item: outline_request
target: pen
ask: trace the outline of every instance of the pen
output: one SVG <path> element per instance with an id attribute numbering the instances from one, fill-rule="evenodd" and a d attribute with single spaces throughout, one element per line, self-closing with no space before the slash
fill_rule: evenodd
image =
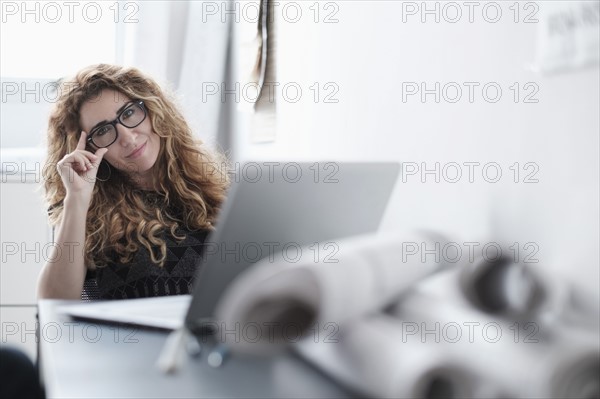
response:
<path id="1" fill-rule="evenodd" d="M 163 373 L 174 373 L 182 365 L 184 358 L 183 354 L 185 353 L 183 349 L 188 337 L 187 328 L 182 327 L 170 333 L 157 360 L 156 365 Z"/>

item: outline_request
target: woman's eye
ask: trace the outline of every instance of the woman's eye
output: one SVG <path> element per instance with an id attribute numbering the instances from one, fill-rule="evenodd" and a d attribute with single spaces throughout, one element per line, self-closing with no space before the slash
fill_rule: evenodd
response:
<path id="1" fill-rule="evenodd" d="M 125 110 L 124 110 L 121 116 L 121 119 L 126 119 L 130 117 L 135 113 L 135 109 L 133 108 L 129 108 Z"/>
<path id="2" fill-rule="evenodd" d="M 110 128 L 110 127 L 108 124 L 97 129 L 94 135 L 100 137 L 109 132 Z"/>

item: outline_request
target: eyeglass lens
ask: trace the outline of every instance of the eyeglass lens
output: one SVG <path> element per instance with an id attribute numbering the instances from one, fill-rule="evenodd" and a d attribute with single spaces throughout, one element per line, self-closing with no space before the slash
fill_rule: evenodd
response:
<path id="1" fill-rule="evenodd" d="M 118 121 L 124 126 L 130 128 L 136 127 L 144 120 L 146 115 L 145 111 L 140 103 L 135 103 L 123 110 L 119 116 Z M 114 124 L 109 123 L 99 127 L 93 132 L 92 141 L 95 146 L 100 148 L 109 146 L 117 139 L 117 132 Z"/>

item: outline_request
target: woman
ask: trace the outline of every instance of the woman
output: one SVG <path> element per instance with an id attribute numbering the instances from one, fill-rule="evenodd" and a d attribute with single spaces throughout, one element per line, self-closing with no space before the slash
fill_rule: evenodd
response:
<path id="1" fill-rule="evenodd" d="M 215 220 L 220 206 L 225 197 L 228 180 L 220 157 L 210 154 L 192 135 L 190 128 L 172 101 L 154 81 L 136 69 L 100 64 L 81 70 L 72 81 L 62 82 L 60 94 L 49 121 L 47 163 L 45 169 L 45 186 L 51 224 L 56 227 L 53 251 L 41 272 L 38 284 L 38 297 L 63 299 L 92 298 L 115 299 L 190 293 L 197 259 L 202 255 L 203 243 Z"/>

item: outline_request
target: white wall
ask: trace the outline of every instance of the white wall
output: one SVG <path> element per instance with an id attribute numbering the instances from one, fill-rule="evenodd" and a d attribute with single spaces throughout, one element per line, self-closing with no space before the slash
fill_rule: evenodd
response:
<path id="1" fill-rule="evenodd" d="M 458 23 L 436 22 L 430 14 L 423 24 L 419 15 L 402 14 L 407 2 L 383 1 L 336 1 L 337 10 L 322 3 L 320 19 L 334 11 L 339 23 L 314 23 L 313 2 L 302 2 L 304 14 L 298 23 L 290 23 L 283 18 L 283 5 L 276 14 L 278 27 L 277 79 L 281 86 L 296 81 L 303 90 L 303 97 L 296 103 L 287 102 L 280 96 L 277 100 L 278 133 L 274 143 L 252 144 L 244 127 L 244 115 L 236 134 L 234 153 L 237 159 L 380 160 L 425 163 L 432 169 L 434 163 L 497 162 L 503 173 L 499 183 L 486 183 L 479 166 L 472 183 L 468 181 L 466 166 L 461 180 L 453 184 L 443 179 L 437 184 L 430 174 L 422 184 L 420 175 L 406 176 L 406 182 L 399 181 L 390 203 L 382 229 L 426 227 L 454 234 L 458 242 L 470 241 L 510 243 L 519 242 L 521 259 L 539 247 L 537 268 L 559 271 L 599 295 L 599 210 L 599 72 L 597 66 L 551 75 L 535 73 L 538 23 L 522 23 L 525 16 L 535 10 L 520 8 L 519 23 L 514 22 L 513 2 L 502 2 L 502 17 L 498 23 L 487 22 L 482 15 L 483 2 L 475 10 L 471 24 L 465 14 Z M 462 99 L 455 104 L 442 99 L 436 104 L 431 94 L 422 103 L 418 95 L 402 100 L 402 89 L 405 82 L 426 82 L 431 89 L 435 82 L 448 83 L 478 82 L 473 102 L 469 102 L 465 85 Z M 323 89 L 325 83 L 332 82 L 339 86 L 338 103 L 315 102 L 310 87 L 315 81 Z M 490 81 L 498 84 L 503 92 L 498 103 L 487 102 L 482 96 L 481 87 Z M 536 183 L 524 184 L 524 178 L 537 164 Z M 514 171 L 508 168 L 516 162 L 520 164 L 519 183 L 514 183 Z M 519 83 L 521 98 L 515 103 L 511 86 Z M 539 90 L 533 97 L 538 103 L 524 103 L 523 95 Z M 288 20 L 295 14 L 288 8 Z M 527 162 L 536 163 L 525 169 Z M 535 245 L 524 248 L 529 241 Z"/>

